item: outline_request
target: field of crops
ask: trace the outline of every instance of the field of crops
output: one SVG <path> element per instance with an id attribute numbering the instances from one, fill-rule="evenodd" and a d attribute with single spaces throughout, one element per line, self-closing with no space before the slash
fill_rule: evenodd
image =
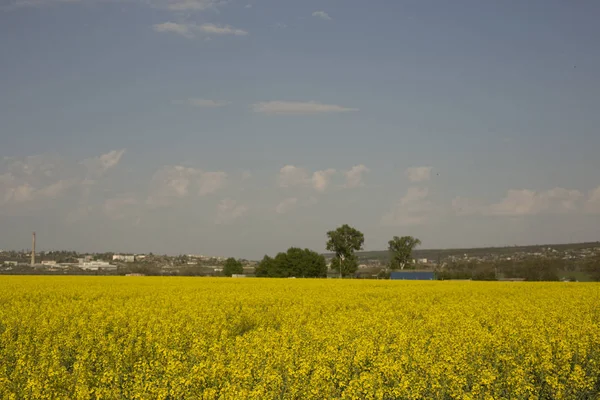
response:
<path id="1" fill-rule="evenodd" d="M 423 399 L 427 398 L 504 399 L 595 399 L 600 391 L 600 284 L 573 283 L 517 283 L 421 282 L 334 280 L 113 277 L 0 277 L 0 399 L 291 399 Z"/>

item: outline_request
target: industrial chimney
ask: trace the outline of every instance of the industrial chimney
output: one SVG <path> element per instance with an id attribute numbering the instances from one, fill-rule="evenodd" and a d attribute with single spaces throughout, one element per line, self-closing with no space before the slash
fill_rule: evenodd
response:
<path id="1" fill-rule="evenodd" d="M 36 234 L 34 231 L 32 234 L 32 245 L 31 262 L 32 267 L 35 263 L 35 258 L 36 238 Z"/>

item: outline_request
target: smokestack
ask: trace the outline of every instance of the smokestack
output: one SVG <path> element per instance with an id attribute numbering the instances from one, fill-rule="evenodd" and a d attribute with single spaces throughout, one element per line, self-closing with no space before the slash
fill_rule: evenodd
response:
<path id="1" fill-rule="evenodd" d="M 36 234 L 34 231 L 32 234 L 32 245 L 31 262 L 32 267 L 35 263 L 35 257 L 36 239 Z"/>

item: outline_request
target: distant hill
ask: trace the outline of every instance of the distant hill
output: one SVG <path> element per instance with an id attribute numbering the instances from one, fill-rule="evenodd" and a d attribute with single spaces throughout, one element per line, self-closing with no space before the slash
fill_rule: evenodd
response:
<path id="1" fill-rule="evenodd" d="M 600 242 L 586 242 L 584 243 L 558 244 L 549 244 L 525 246 L 486 247 L 478 248 L 438 249 L 418 249 L 413 252 L 413 258 L 425 258 L 433 260 L 444 259 L 453 256 L 459 256 L 466 255 L 471 257 L 489 255 L 493 254 L 498 255 L 504 255 L 522 252 L 531 253 L 540 252 L 544 249 L 551 248 L 560 251 L 578 250 L 596 247 L 600 247 Z M 365 251 L 356 253 L 360 261 L 372 260 L 387 261 L 389 257 L 388 250 L 380 251 Z M 333 253 L 327 253 L 323 255 L 327 258 L 333 258 Z"/>

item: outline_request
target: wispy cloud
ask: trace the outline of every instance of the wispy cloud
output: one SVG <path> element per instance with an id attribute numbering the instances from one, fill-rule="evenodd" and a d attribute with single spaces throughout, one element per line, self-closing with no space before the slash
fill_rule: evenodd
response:
<path id="1" fill-rule="evenodd" d="M 154 31 L 161 33 L 171 33 L 178 34 L 187 38 L 194 38 L 194 33 L 195 25 L 189 24 L 181 24 L 173 22 L 166 22 L 162 23 L 153 25 Z"/>
<path id="2" fill-rule="evenodd" d="M 108 172 L 119 164 L 126 150 L 120 150 L 114 150 L 104 154 L 86 159 L 81 162 L 70 162 L 58 156 L 42 155 L 26 157 L 21 159 L 5 158 L 0 160 L 0 205 L 9 206 L 16 206 L 28 203 L 38 202 L 40 206 L 49 205 L 51 200 L 63 197 L 72 190 L 79 188 L 79 191 L 73 191 L 71 195 L 81 195 L 90 191 L 94 184 Z"/>
<path id="3" fill-rule="evenodd" d="M 238 204 L 237 201 L 233 200 L 229 198 L 225 198 L 219 203 L 217 207 L 217 215 L 215 221 L 216 224 L 229 224 L 233 222 L 247 213 L 248 207 L 244 205 Z"/>
<path id="4" fill-rule="evenodd" d="M 429 192 L 427 188 L 410 187 L 405 195 L 392 207 L 390 211 L 382 216 L 381 220 L 381 224 L 385 226 L 409 226 L 422 225 L 430 220 L 432 216 L 438 209 L 429 198 Z"/>
<path id="5" fill-rule="evenodd" d="M 198 29 L 203 32 L 208 34 L 221 35 L 227 35 L 244 36 L 248 35 L 248 32 L 244 30 L 235 28 L 231 26 L 227 25 L 217 25 L 208 23 L 206 24 L 200 25 Z"/>
<path id="6" fill-rule="evenodd" d="M 171 21 L 153 25 L 154 31 L 161 33 L 172 33 L 180 35 L 190 39 L 195 38 L 199 32 L 200 33 L 210 35 L 217 35 L 221 36 L 223 35 L 244 36 L 248 35 L 248 32 L 244 30 L 235 28 L 229 25 L 218 25 L 210 23 L 199 25 L 188 23 L 176 23 Z"/>
<path id="7" fill-rule="evenodd" d="M 232 103 L 228 101 L 215 100 L 196 98 L 191 98 L 184 100 L 174 100 L 172 104 L 182 105 L 186 105 L 203 108 L 214 108 L 226 106 Z"/>
<path id="8" fill-rule="evenodd" d="M 312 174 L 306 169 L 301 167 L 297 167 L 293 165 L 286 165 L 279 170 L 277 178 L 278 185 L 283 188 L 298 187 L 310 187 L 318 192 L 324 192 L 330 187 L 334 177 L 342 174 L 332 168 L 314 171 Z M 363 177 L 369 170 L 365 165 L 359 164 L 344 172 L 346 182 L 340 187 L 348 189 L 356 188 L 364 185 Z"/>
<path id="9" fill-rule="evenodd" d="M 275 210 L 277 214 L 284 214 L 293 210 L 296 206 L 298 202 L 298 198 L 292 197 L 294 198 L 288 198 L 284 200 L 278 204 Z"/>
<path id="10" fill-rule="evenodd" d="M 585 208 L 584 199 L 584 194 L 577 190 L 570 190 L 558 187 L 545 191 L 537 191 L 526 189 L 510 189 L 504 198 L 497 202 L 489 204 L 485 204 L 484 202 L 474 199 L 458 197 L 453 200 L 452 206 L 457 215 L 472 215 L 505 216 L 515 217 L 542 214 L 548 214 L 565 213 L 581 211 Z M 593 198 L 592 194 L 588 199 L 588 204 Z"/>
<path id="11" fill-rule="evenodd" d="M 600 186 L 589 192 L 590 193 L 587 200 L 585 205 L 586 209 L 586 211 L 593 213 L 600 213 Z"/>
<path id="12" fill-rule="evenodd" d="M 285 188 L 297 186 L 311 187 L 318 192 L 324 192 L 329 187 L 332 176 L 336 173 L 335 169 L 329 169 L 316 171 L 311 175 L 306 169 L 290 165 L 286 165 L 280 169 L 278 176 L 278 182 L 279 186 Z"/>
<path id="13" fill-rule="evenodd" d="M 349 188 L 354 188 L 359 187 L 364 185 L 363 178 L 364 174 L 370 171 L 365 165 L 361 164 L 352 167 L 349 171 L 345 172 L 346 180 L 344 187 Z"/>
<path id="14" fill-rule="evenodd" d="M 203 196 L 214 193 L 223 188 L 226 184 L 228 176 L 227 173 L 220 171 L 216 172 L 206 172 L 202 174 L 197 182 L 199 186 L 198 195 Z"/>
<path id="15" fill-rule="evenodd" d="M 406 169 L 405 173 L 409 180 L 414 183 L 418 182 L 422 182 L 430 180 L 431 174 L 433 168 L 429 166 L 422 167 L 413 167 Z"/>
<path id="16" fill-rule="evenodd" d="M 13 0 L 9 0 L 8 3 L 3 6 L 0 6 L 0 8 L 7 8 L 32 7 L 50 6 L 51 5 L 70 3 L 80 3 L 82 0 Z"/>
<path id="17" fill-rule="evenodd" d="M 332 18 L 324 11 L 316 11 L 312 13 L 312 15 L 313 17 L 318 18 L 324 20 L 332 20 Z"/>
<path id="18" fill-rule="evenodd" d="M 336 173 L 336 169 L 329 168 L 329 169 L 317 171 L 314 172 L 311 179 L 312 186 L 316 191 L 323 192 L 327 189 L 330 183 L 332 176 Z"/>
<path id="19" fill-rule="evenodd" d="M 83 163 L 88 169 L 89 174 L 88 178 L 93 179 L 93 178 L 101 176 L 111 169 L 117 166 L 125 153 L 125 149 L 121 149 L 117 150 L 113 150 L 107 153 L 101 155 L 97 157 L 89 158 L 83 161 Z"/>
<path id="20" fill-rule="evenodd" d="M 171 205 L 175 202 L 186 197 L 191 193 L 197 193 L 198 196 L 203 196 L 214 193 L 225 187 L 228 175 L 224 171 L 206 172 L 199 169 L 179 165 L 175 166 L 165 166 L 160 169 L 153 175 L 150 193 L 146 200 L 146 204 L 152 207 L 162 207 Z"/>
<path id="21" fill-rule="evenodd" d="M 214 9 L 223 4 L 227 2 L 223 0 L 151 0 L 151 4 L 156 7 L 165 8 L 172 11 L 202 11 L 212 9 Z"/>
<path id="22" fill-rule="evenodd" d="M 277 179 L 279 186 L 284 188 L 296 186 L 306 185 L 309 180 L 309 175 L 307 171 L 303 168 L 297 167 L 293 165 L 286 165 L 280 169 Z"/>
<path id="23" fill-rule="evenodd" d="M 352 108 L 344 107 L 339 105 L 325 104 L 313 101 L 306 102 L 288 101 L 271 101 L 267 102 L 259 102 L 252 105 L 254 112 L 270 115 L 310 115 L 321 114 L 338 113 L 353 112 L 360 111 L 356 108 Z"/>
<path id="24" fill-rule="evenodd" d="M 175 12 L 179 12 L 186 11 L 191 12 L 196 11 L 215 10 L 228 2 L 225 0 L 128 0 L 131 2 L 156 8 L 166 9 Z M 4 8 L 35 7 L 39 7 L 63 4 L 77 4 L 93 2 L 99 3 L 112 1 L 116 2 L 121 0 L 2 0 L 8 3 L 4 6 L 0 5 L 0 9 Z"/>

